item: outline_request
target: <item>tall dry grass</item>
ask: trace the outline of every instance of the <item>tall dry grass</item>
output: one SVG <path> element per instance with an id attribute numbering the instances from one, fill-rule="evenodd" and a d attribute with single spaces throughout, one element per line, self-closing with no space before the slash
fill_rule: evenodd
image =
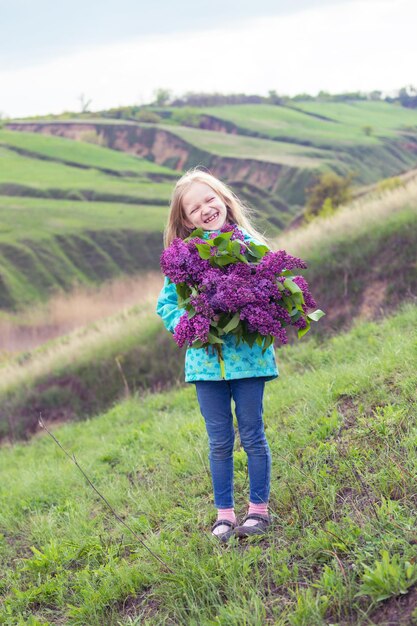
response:
<path id="1" fill-rule="evenodd" d="M 0 393 L 6 392 L 9 388 L 18 385 L 26 385 L 52 372 L 57 371 L 63 366 L 75 363 L 88 362 L 104 347 L 109 348 L 113 345 L 120 345 L 124 342 L 137 341 L 140 331 L 144 328 L 143 321 L 147 327 L 157 320 L 154 302 L 148 301 L 140 305 L 125 309 L 121 312 L 76 329 L 27 352 L 21 353 L 4 361 L 1 365 L 0 372 Z"/>
<path id="2" fill-rule="evenodd" d="M 4 356 L 32 349 L 50 340 L 66 334 L 76 329 L 91 323 L 113 315 L 138 304 L 142 306 L 155 301 L 164 280 L 159 272 L 154 271 L 132 278 L 121 278 L 104 284 L 95 288 L 80 287 L 71 292 L 55 295 L 45 304 L 14 314 L 4 313 L 0 318 L 0 350 Z"/>
<path id="3" fill-rule="evenodd" d="M 372 225 L 384 220 L 394 213 L 404 208 L 408 205 L 417 211 L 417 172 L 405 178 L 403 186 L 392 190 L 380 191 L 376 190 L 342 207 L 329 217 L 318 218 L 306 225 L 293 230 L 282 233 L 272 241 L 272 249 L 286 249 L 290 254 L 308 257 L 309 252 L 316 249 L 320 246 L 326 246 L 330 243 L 365 230 L 372 232 Z"/>

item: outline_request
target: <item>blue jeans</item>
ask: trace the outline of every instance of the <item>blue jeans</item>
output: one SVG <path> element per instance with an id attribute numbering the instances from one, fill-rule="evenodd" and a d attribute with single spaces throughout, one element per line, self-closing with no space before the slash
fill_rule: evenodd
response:
<path id="1" fill-rule="evenodd" d="M 215 508 L 230 508 L 234 506 L 233 487 L 233 452 L 235 436 L 231 406 L 231 401 L 233 397 L 241 442 L 248 458 L 248 468 L 250 492 L 250 503 L 268 503 L 270 488 L 271 460 L 270 449 L 264 433 L 263 416 L 263 398 L 265 377 L 252 377 L 227 381 L 196 381 L 196 390 L 201 412 L 205 420 L 209 441 L 209 457 L 214 495 Z"/>

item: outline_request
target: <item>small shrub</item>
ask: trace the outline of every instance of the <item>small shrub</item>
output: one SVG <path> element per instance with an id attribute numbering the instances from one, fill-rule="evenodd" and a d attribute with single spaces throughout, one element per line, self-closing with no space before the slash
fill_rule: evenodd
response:
<path id="1" fill-rule="evenodd" d="M 198 128 L 200 124 L 200 115 L 189 108 L 184 108 L 173 111 L 172 118 L 174 122 L 184 126 L 194 127 Z"/>
<path id="2" fill-rule="evenodd" d="M 399 594 L 406 594 L 409 587 L 417 581 L 417 566 L 407 561 L 402 561 L 398 554 L 394 554 L 391 559 L 387 550 L 381 550 L 381 560 L 376 560 L 374 568 L 364 566 L 365 571 L 362 578 L 363 582 L 357 595 L 358 596 L 368 595 L 374 600 L 378 602 Z"/>
<path id="3" fill-rule="evenodd" d="M 392 177 L 384 179 L 378 182 L 377 187 L 377 191 L 381 192 L 390 191 L 404 186 L 404 182 L 401 178 L 397 176 L 398 177 Z"/>
<path id="4" fill-rule="evenodd" d="M 317 182 L 313 186 L 306 188 L 307 204 L 305 215 L 306 221 L 309 221 L 318 215 L 323 211 L 327 213 L 340 205 L 349 201 L 352 196 L 352 185 L 353 173 L 345 177 L 340 176 L 333 172 L 323 172 Z"/>
<path id="5" fill-rule="evenodd" d="M 162 119 L 158 114 L 152 111 L 146 110 L 141 110 L 136 117 L 139 122 L 148 123 L 160 123 Z"/>

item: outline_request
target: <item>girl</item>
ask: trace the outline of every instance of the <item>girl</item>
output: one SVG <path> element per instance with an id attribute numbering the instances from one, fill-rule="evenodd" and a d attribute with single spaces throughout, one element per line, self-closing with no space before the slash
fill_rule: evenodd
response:
<path id="1" fill-rule="evenodd" d="M 209 440 L 209 458 L 217 520 L 210 531 L 224 542 L 233 534 L 241 537 L 253 534 L 263 534 L 269 525 L 268 502 L 270 490 L 271 456 L 263 425 L 263 398 L 265 382 L 277 377 L 278 373 L 273 345 L 262 354 L 262 348 L 256 344 L 251 348 L 245 342 L 237 346 L 235 336 L 227 333 L 224 337 L 223 354 L 225 374 L 223 379 L 215 350 L 208 353 L 203 349 L 189 347 L 186 352 L 185 367 L 185 381 L 194 383 L 201 412 L 205 422 Z M 218 233 L 225 224 L 236 224 L 247 241 L 266 244 L 265 240 L 252 226 L 249 219 L 249 211 L 227 186 L 209 173 L 196 169 L 188 172 L 177 182 L 172 196 L 168 221 L 164 234 L 164 244 L 167 248 L 176 237 L 184 239 L 196 228 L 203 228 L 205 239 L 213 233 Z M 241 442 L 247 455 L 250 492 L 248 512 L 239 526 L 234 511 L 233 480 L 233 463 L 234 433 L 231 403 L 233 397 Z M 166 278 L 158 299 L 157 310 L 168 330 L 173 333 L 185 309 L 179 309 L 175 285 Z"/>

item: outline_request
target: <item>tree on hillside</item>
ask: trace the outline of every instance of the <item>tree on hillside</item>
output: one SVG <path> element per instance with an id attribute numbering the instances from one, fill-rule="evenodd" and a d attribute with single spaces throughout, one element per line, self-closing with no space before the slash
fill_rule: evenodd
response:
<path id="1" fill-rule="evenodd" d="M 284 96 L 280 96 L 276 91 L 277 90 L 269 90 L 268 95 L 268 99 L 271 104 L 278 105 L 282 105 L 288 98 Z"/>
<path id="2" fill-rule="evenodd" d="M 399 100 L 402 106 L 410 108 L 417 108 L 417 90 L 412 84 L 407 87 L 401 88 L 399 91 Z"/>
<path id="3" fill-rule="evenodd" d="M 340 176 L 333 172 L 323 172 L 315 184 L 306 189 L 307 203 L 305 213 L 305 219 L 309 221 L 318 215 L 322 216 L 331 214 L 338 206 L 350 200 L 352 196 L 352 181 L 355 175 L 352 173 L 345 177 Z"/>
<path id="4" fill-rule="evenodd" d="M 171 98 L 171 91 L 168 89 L 162 88 L 158 88 L 154 93 L 155 99 L 154 103 L 158 106 L 166 106 L 169 102 Z"/>

